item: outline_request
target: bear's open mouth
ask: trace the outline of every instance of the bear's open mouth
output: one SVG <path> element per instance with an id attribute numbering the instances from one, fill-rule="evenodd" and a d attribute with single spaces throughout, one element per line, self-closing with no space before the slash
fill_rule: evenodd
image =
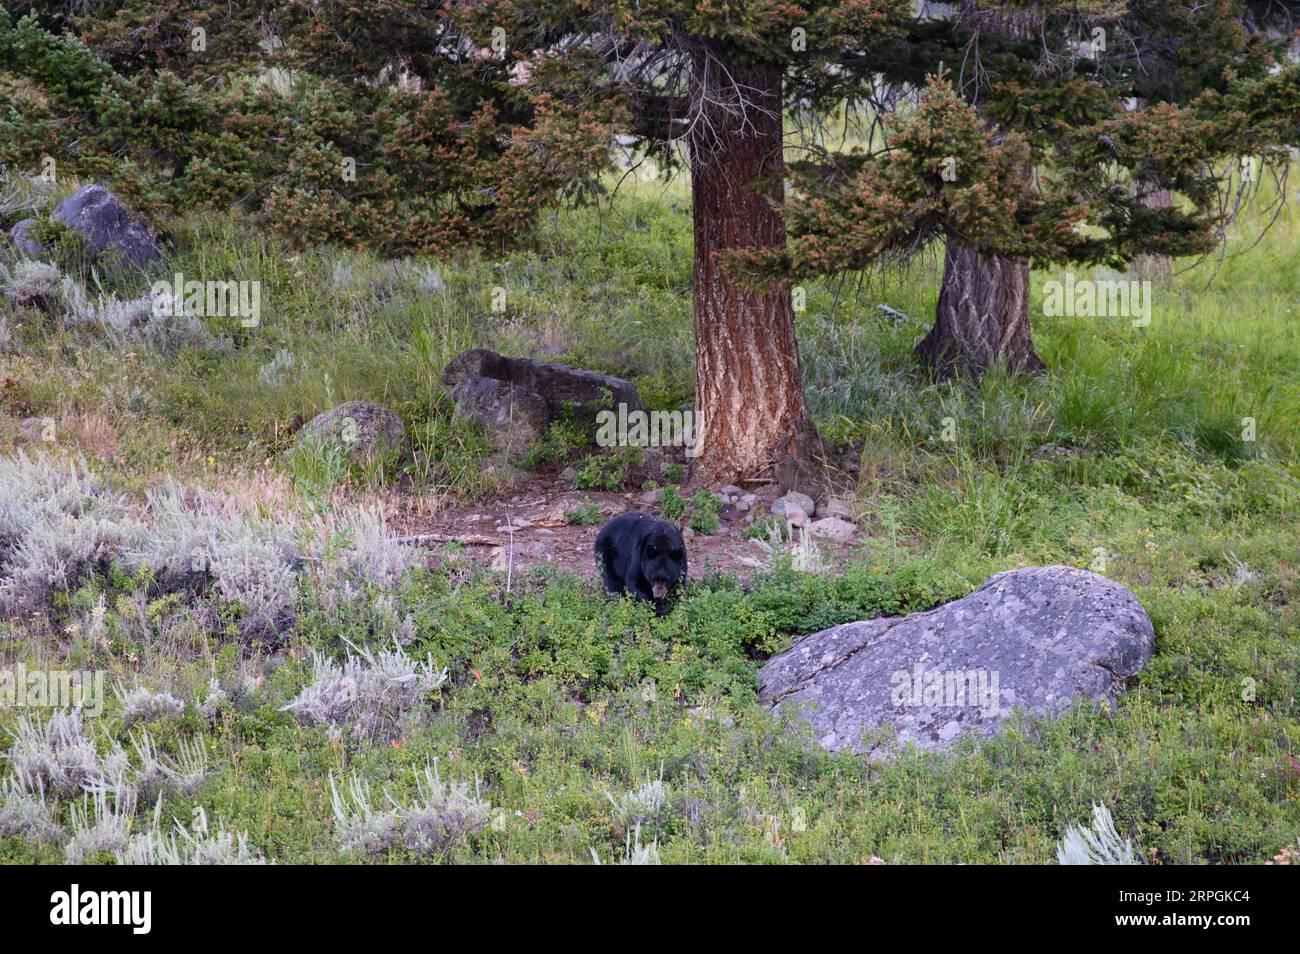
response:
<path id="1" fill-rule="evenodd" d="M 652 592 L 655 599 L 664 599 L 667 595 L 669 586 L 666 582 L 660 581 L 656 581 L 652 583 Z"/>

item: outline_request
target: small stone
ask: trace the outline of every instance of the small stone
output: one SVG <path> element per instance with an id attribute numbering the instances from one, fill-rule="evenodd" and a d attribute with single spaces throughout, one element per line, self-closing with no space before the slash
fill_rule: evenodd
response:
<path id="1" fill-rule="evenodd" d="M 1035 460 L 1052 460 L 1065 457 L 1082 457 L 1083 451 L 1078 448 L 1056 443 L 1045 443 L 1034 450 L 1030 456 Z"/>
<path id="2" fill-rule="evenodd" d="M 574 479 L 577 475 L 577 470 L 571 466 L 567 466 L 560 473 L 560 477 L 565 480 L 570 481 Z"/>
<path id="3" fill-rule="evenodd" d="M 852 508 L 840 498 L 830 497 L 817 504 L 815 517 L 837 517 L 850 522 L 855 518 Z"/>
<path id="4" fill-rule="evenodd" d="M 684 527 L 681 532 L 684 540 L 688 540 L 693 539 L 695 535 L 695 531 L 689 527 Z"/>
<path id="5" fill-rule="evenodd" d="M 809 527 L 809 532 L 816 536 L 824 537 L 835 542 L 846 542 L 854 536 L 856 529 L 853 524 L 834 516 L 830 516 L 812 522 Z"/>
<path id="6" fill-rule="evenodd" d="M 38 224 L 36 219 L 28 218 L 18 222 L 9 230 L 9 241 L 13 248 L 21 255 L 31 258 L 40 258 L 46 255 L 46 250 L 42 244 L 32 237 L 31 232 L 32 228 Z"/>
<path id="7" fill-rule="evenodd" d="M 720 489 L 720 493 L 730 496 L 740 496 L 744 494 L 743 489 L 735 485 L 728 485 Z"/>
<path id="8" fill-rule="evenodd" d="M 792 511 L 797 510 L 802 512 L 807 517 L 813 516 L 816 509 L 814 500 L 807 495 L 796 491 L 791 491 L 773 503 L 772 508 L 772 514 L 789 516 Z"/>
<path id="9" fill-rule="evenodd" d="M 807 514 L 801 510 L 797 509 L 786 511 L 784 514 L 790 526 L 797 528 L 808 526 L 809 518 Z"/>
<path id="10" fill-rule="evenodd" d="M 639 498 L 639 502 L 643 505 L 648 506 L 653 506 L 658 504 L 662 494 L 661 490 L 652 490 L 642 493 Z"/>
<path id="11" fill-rule="evenodd" d="M 713 721 L 717 721 L 722 725 L 729 728 L 734 726 L 734 718 L 730 715 L 724 712 L 720 717 L 712 709 L 706 705 L 702 705 L 688 710 L 688 715 L 694 720 L 700 722 Z"/>

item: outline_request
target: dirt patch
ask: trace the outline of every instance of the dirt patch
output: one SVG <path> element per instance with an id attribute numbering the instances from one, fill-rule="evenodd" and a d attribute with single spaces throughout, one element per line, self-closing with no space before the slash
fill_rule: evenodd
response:
<path id="1" fill-rule="evenodd" d="M 463 508 L 447 508 L 433 515 L 395 516 L 391 524 L 406 542 L 426 547 L 436 556 L 455 544 L 477 562 L 503 570 L 509 566 L 517 572 L 536 565 L 548 565 L 595 578 L 593 547 L 600 526 L 610 517 L 633 510 L 662 516 L 652 494 L 579 491 L 554 478 L 537 478 Z M 744 535 L 751 525 L 744 519 L 750 514 L 767 515 L 779 492 L 773 487 L 746 487 L 760 499 L 748 513 L 729 506 L 723 509 L 717 534 L 695 534 L 687 540 L 690 577 L 698 579 L 716 572 L 736 576 L 744 585 L 757 570 L 751 561 L 766 558 L 764 549 Z M 841 566 L 858 541 L 838 544 L 818 539 L 818 547 L 828 566 Z M 590 526 L 570 525 L 564 514 L 591 503 L 603 514 L 600 523 Z"/>

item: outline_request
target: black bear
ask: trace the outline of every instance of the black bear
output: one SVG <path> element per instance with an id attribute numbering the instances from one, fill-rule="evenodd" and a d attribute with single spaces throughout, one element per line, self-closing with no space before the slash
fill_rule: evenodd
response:
<path id="1" fill-rule="evenodd" d="M 644 513 L 628 512 L 613 518 L 599 531 L 595 543 L 595 556 L 608 592 L 615 594 L 628 594 L 638 599 L 654 603 L 657 615 L 663 616 L 668 612 L 667 599 L 670 589 L 685 580 L 687 573 L 685 545 L 681 533 L 669 522 Z"/>

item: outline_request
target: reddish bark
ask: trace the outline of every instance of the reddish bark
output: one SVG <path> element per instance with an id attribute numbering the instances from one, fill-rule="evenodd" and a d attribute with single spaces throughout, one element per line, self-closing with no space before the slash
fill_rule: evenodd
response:
<path id="1" fill-rule="evenodd" d="M 697 428 L 702 440 L 697 472 L 707 479 L 726 481 L 772 475 L 785 486 L 814 484 L 819 440 L 806 408 L 789 289 L 784 284 L 761 289 L 748 288 L 731 279 L 717 255 L 752 246 L 785 246 L 786 238 L 781 203 L 784 171 L 780 70 L 732 66 L 728 69 L 730 89 L 708 98 L 688 136 L 691 153 L 694 232 L 694 266 L 693 273 Z M 747 101 L 743 107 L 733 101 L 737 87 Z"/>

